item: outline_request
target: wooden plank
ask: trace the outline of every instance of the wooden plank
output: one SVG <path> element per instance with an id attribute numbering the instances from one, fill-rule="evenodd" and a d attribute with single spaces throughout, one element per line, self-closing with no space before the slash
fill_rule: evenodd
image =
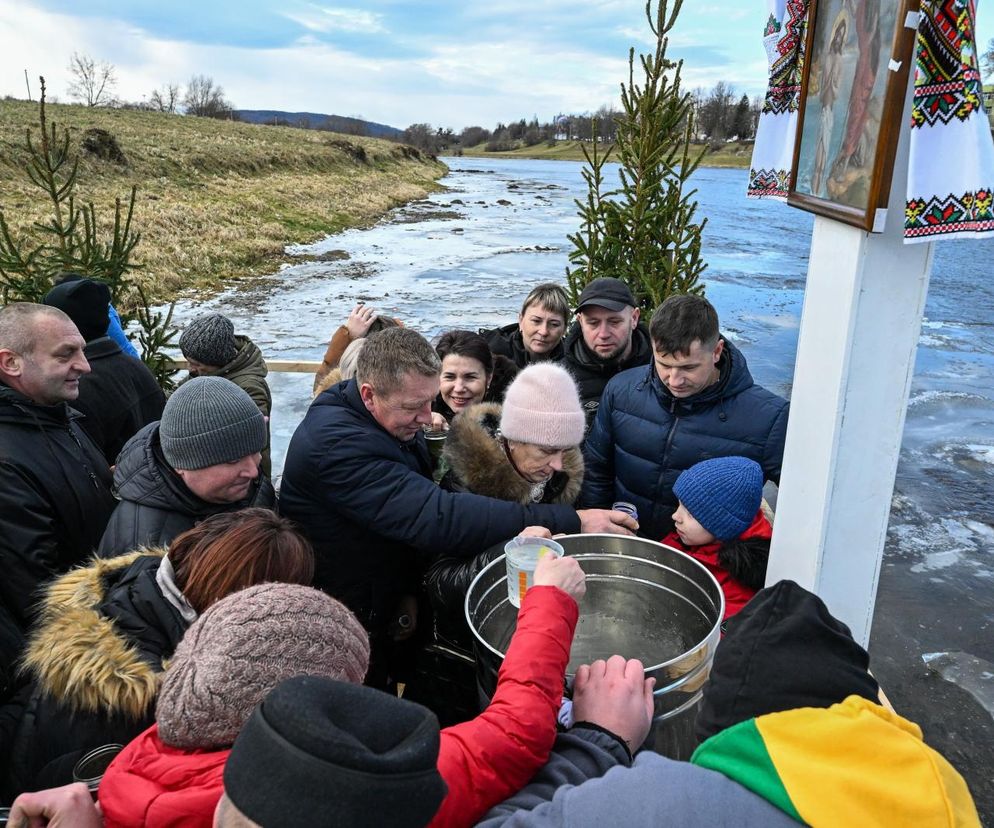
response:
<path id="1" fill-rule="evenodd" d="M 277 373 L 315 373 L 322 363 L 318 361 L 292 360 L 266 360 L 266 364 L 270 372 Z M 185 370 L 189 367 L 186 360 L 182 358 L 172 358 L 171 363 L 175 370 Z"/>

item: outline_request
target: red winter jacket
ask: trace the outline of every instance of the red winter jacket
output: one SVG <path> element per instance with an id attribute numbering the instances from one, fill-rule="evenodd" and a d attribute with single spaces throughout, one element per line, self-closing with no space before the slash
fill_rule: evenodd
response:
<path id="1" fill-rule="evenodd" d="M 520 790 L 546 762 L 555 741 L 557 715 L 562 699 L 565 673 L 579 613 L 576 602 L 562 590 L 549 586 L 537 586 L 528 590 L 522 602 L 516 629 L 499 673 L 494 697 L 487 709 L 474 719 L 441 731 L 438 768 L 448 787 L 448 793 L 430 826 L 473 826 L 487 810 Z"/>
<path id="2" fill-rule="evenodd" d="M 223 792 L 223 771 L 230 749 L 213 751 L 201 750 L 189 751 L 165 745 L 158 736 L 157 726 L 153 725 L 128 744 L 107 769 L 99 788 L 99 803 L 103 814 L 105 828 L 211 828 L 214 812 Z"/>
<path id="3" fill-rule="evenodd" d="M 697 546 L 687 546 L 682 543 L 678 534 L 674 532 L 666 536 L 661 542 L 693 557 L 706 567 L 717 580 L 725 596 L 725 611 L 723 620 L 736 615 L 757 591 L 734 579 L 720 564 L 718 554 L 723 544 L 719 542 Z M 754 538 L 768 540 L 772 537 L 772 527 L 760 508 L 750 526 L 739 536 L 740 540 Z"/>

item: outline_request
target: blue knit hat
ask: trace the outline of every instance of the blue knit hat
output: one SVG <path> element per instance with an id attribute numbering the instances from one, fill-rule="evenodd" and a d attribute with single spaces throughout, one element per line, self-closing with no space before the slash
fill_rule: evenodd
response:
<path id="1" fill-rule="evenodd" d="M 745 457 L 733 456 L 702 461 L 680 474 L 673 488 L 674 494 L 702 527 L 721 541 L 732 540 L 741 535 L 751 524 L 761 504 L 764 479 L 762 470 L 758 463 Z"/>

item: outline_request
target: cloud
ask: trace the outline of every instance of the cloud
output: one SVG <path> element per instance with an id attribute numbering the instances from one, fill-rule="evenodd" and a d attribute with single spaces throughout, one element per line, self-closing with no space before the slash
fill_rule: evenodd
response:
<path id="1" fill-rule="evenodd" d="M 332 8 L 308 4 L 298 10 L 282 11 L 283 16 L 313 32 L 325 33 L 336 31 L 354 33 L 375 34 L 387 31 L 382 22 L 382 15 L 358 9 Z"/>

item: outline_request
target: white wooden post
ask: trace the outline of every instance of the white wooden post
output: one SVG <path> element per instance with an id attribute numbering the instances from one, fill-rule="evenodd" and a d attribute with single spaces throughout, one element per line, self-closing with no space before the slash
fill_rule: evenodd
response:
<path id="1" fill-rule="evenodd" d="M 768 585 L 786 577 L 820 595 L 834 614 L 849 625 L 855 638 L 866 647 L 869 636 L 915 357 L 932 263 L 932 243 L 904 245 L 903 224 L 908 158 L 909 129 L 904 128 L 898 147 L 885 232 L 874 235 L 820 216 L 815 218 L 791 399 L 791 408 L 767 581 Z M 902 118 L 908 124 L 914 70 Z"/>

